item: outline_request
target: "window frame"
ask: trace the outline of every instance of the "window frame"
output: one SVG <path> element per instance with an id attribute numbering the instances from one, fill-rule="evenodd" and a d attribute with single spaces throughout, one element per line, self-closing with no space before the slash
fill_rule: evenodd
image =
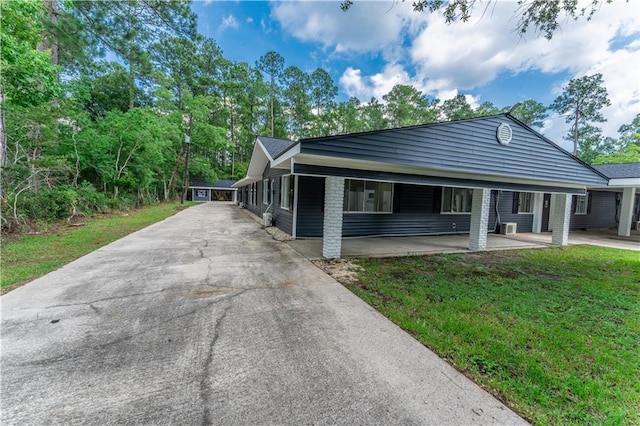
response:
<path id="1" fill-rule="evenodd" d="M 585 215 L 589 214 L 589 207 L 588 209 L 589 204 L 590 192 L 586 192 L 586 194 L 584 195 L 576 195 L 575 204 L 575 208 L 574 215 Z M 583 206 L 583 211 L 579 210 L 578 206 Z M 579 204 L 580 200 L 583 200 L 583 202 Z"/>
<path id="2" fill-rule="evenodd" d="M 268 179 L 263 179 L 263 198 L 262 202 L 263 201 L 262 205 L 269 205 L 270 194 L 269 193 L 269 179 L 267 178 Z"/>
<path id="3" fill-rule="evenodd" d="M 443 186 L 442 188 L 441 199 L 440 214 L 461 215 L 470 215 L 471 213 L 473 198 L 473 188 L 459 187 L 447 187 Z M 452 211 L 454 196 L 454 190 L 461 190 L 465 191 L 470 195 L 467 203 L 469 206 L 469 211 L 462 211 L 458 212 L 456 211 Z M 445 190 L 450 190 L 452 191 L 450 199 L 451 203 L 448 207 L 449 211 L 445 210 Z"/>
<path id="4" fill-rule="evenodd" d="M 284 210 L 290 210 L 291 206 L 291 198 L 290 194 L 291 182 L 291 174 L 281 176 L 280 181 L 280 208 Z M 284 182 L 287 182 L 285 187 Z M 286 197 L 286 203 L 284 202 Z"/>
<path id="5" fill-rule="evenodd" d="M 519 192 L 518 195 L 518 209 L 517 214 L 533 214 L 534 212 L 534 194 L 531 192 Z M 528 198 L 529 204 L 529 211 L 524 211 L 522 210 L 523 200 L 524 198 Z"/>
<path id="6" fill-rule="evenodd" d="M 345 179 L 343 207 L 343 214 L 393 214 L 393 206 L 395 186 L 393 182 L 358 179 Z M 355 181 L 358 182 L 363 182 L 363 192 L 367 190 L 367 183 L 376 185 L 375 193 L 377 194 L 379 190 L 377 185 L 382 184 L 389 184 L 391 189 L 390 194 L 389 207 L 389 211 L 368 211 L 364 210 L 366 201 L 363 196 L 362 207 L 363 210 L 345 210 L 345 203 L 348 207 L 349 203 L 348 195 L 351 191 L 346 190 L 350 187 L 350 183 Z M 378 199 L 375 195 L 374 198 Z"/>

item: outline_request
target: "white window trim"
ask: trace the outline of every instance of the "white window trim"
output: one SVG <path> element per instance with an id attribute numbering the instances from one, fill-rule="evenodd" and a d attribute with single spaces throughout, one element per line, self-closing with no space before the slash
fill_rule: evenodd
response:
<path id="1" fill-rule="evenodd" d="M 291 179 L 291 175 L 283 175 L 280 179 L 280 200 L 281 198 L 280 207 L 283 210 L 290 210 L 289 204 L 290 204 L 289 196 L 290 192 Z M 287 182 L 287 186 L 286 191 L 283 191 L 283 183 L 285 179 L 286 177 Z M 287 200 L 286 204 L 285 202 L 283 194 L 286 194 Z"/>
<path id="2" fill-rule="evenodd" d="M 530 192 L 524 192 L 520 191 L 519 193 L 518 208 L 518 213 L 516 214 L 533 214 L 534 212 L 534 194 Z M 531 211 L 520 211 L 522 203 L 521 202 L 523 193 L 524 194 L 530 194 L 530 203 Z"/>
<path id="3" fill-rule="evenodd" d="M 587 215 L 588 213 L 588 206 L 590 194 L 588 191 L 584 196 L 577 195 L 576 198 L 576 210 L 574 214 L 575 215 Z M 578 208 L 578 200 L 582 197 L 584 197 L 585 202 L 584 203 L 584 211 L 579 213 Z"/>
<path id="4" fill-rule="evenodd" d="M 359 179 L 345 179 L 345 186 L 348 180 L 362 181 L 365 182 L 365 188 L 366 186 L 366 182 L 389 183 L 391 184 L 391 190 L 390 211 L 379 212 L 373 211 L 374 212 L 368 211 L 348 211 L 343 209 L 343 214 L 369 214 L 380 215 L 380 214 L 384 215 L 393 214 L 393 205 L 395 186 L 394 182 L 382 181 L 373 180 Z"/>
<path id="5" fill-rule="evenodd" d="M 441 197 L 441 199 L 440 214 L 445 215 L 471 215 L 471 211 L 467 212 L 460 212 L 444 211 L 444 199 L 445 201 L 444 193 L 445 189 L 449 188 L 456 189 L 471 189 L 473 188 L 453 187 L 441 187 L 442 192 Z M 451 208 L 451 206 L 448 207 Z"/>
<path id="6" fill-rule="evenodd" d="M 268 198 L 269 200 L 269 179 L 264 179 L 263 182 L 263 186 L 262 190 L 263 194 L 263 203 L 261 204 L 265 205 L 269 205 Z"/>

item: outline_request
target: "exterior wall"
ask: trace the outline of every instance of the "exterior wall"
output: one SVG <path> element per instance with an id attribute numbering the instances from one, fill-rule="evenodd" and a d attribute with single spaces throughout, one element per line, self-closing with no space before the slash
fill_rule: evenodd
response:
<path id="1" fill-rule="evenodd" d="M 622 194 L 610 191 L 589 191 L 591 195 L 590 208 L 587 214 L 578 214 L 572 213 L 570 225 L 570 229 L 606 228 L 617 228 L 618 224 L 616 220 L 616 210 L 617 206 L 616 199 L 616 194 Z"/>
<path id="2" fill-rule="evenodd" d="M 517 232 L 521 233 L 532 232 L 533 226 L 533 213 L 513 213 L 514 192 L 501 191 L 498 205 L 498 209 L 500 216 L 501 223 L 517 223 Z M 495 206 L 492 206 L 492 214 L 495 214 Z"/>
<path id="3" fill-rule="evenodd" d="M 251 203 L 251 185 L 242 188 L 243 200 L 248 210 L 260 217 L 267 211 L 268 205 L 263 203 L 263 180 L 266 179 L 273 180 L 273 203 L 269 211 L 273 215 L 274 225 L 288 234 L 292 234 L 293 213 L 293 209 L 287 210 L 281 208 L 280 197 L 280 177 L 290 173 L 286 170 L 266 168 L 262 180 L 256 183 L 257 201 L 255 205 Z M 322 229 L 322 220 L 319 225 Z M 292 179 L 291 184 L 294 184 Z"/>
<path id="4" fill-rule="evenodd" d="M 343 237 L 383 235 L 417 235 L 469 233 L 471 214 L 456 214 L 440 213 L 441 187 L 403 184 L 394 184 L 393 214 L 377 213 L 343 213 Z M 324 214 L 324 178 L 299 176 L 297 238 L 322 237 Z M 502 191 L 498 205 L 502 222 L 517 222 L 519 232 L 531 232 L 533 219 L 533 214 L 512 214 L 513 192 Z M 489 232 L 494 232 L 496 225 L 495 203 L 498 192 L 492 190 L 490 204 L 490 214 L 487 228 Z"/>

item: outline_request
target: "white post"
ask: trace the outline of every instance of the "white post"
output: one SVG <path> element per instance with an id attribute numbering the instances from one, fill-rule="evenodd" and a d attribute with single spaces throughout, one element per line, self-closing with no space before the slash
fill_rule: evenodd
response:
<path id="1" fill-rule="evenodd" d="M 623 189 L 622 200 L 620 210 L 620 218 L 618 228 L 618 236 L 630 236 L 631 225 L 632 221 L 635 196 L 636 187 L 629 187 Z"/>
<path id="2" fill-rule="evenodd" d="M 532 233 L 541 233 L 542 229 L 543 206 L 544 202 L 544 193 L 534 193 L 533 197 L 533 216 Z"/>
<path id="3" fill-rule="evenodd" d="M 564 246 L 568 244 L 568 239 L 571 213 L 572 195 L 568 194 L 556 194 L 552 222 L 553 220 L 552 244 Z"/>
<path id="4" fill-rule="evenodd" d="M 473 192 L 472 206 L 470 228 L 469 249 L 473 251 L 481 251 L 486 249 L 487 241 L 487 232 L 489 216 L 491 194 L 491 190 L 486 188 L 474 189 Z"/>
<path id="5" fill-rule="evenodd" d="M 340 258 L 341 254 L 342 227 L 343 213 L 344 187 L 345 179 L 338 177 L 327 177 L 325 180 L 325 197 L 324 214 L 323 237 L 323 257 L 328 258 Z"/>

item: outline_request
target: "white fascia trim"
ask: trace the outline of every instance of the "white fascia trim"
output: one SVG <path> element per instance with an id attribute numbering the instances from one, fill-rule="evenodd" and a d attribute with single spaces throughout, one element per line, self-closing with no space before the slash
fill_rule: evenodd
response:
<path id="1" fill-rule="evenodd" d="M 260 139 L 260 137 L 259 136 L 256 140 L 257 143 L 255 144 L 256 146 L 259 145 L 262 150 L 271 163 L 273 163 L 274 159 L 271 156 L 267 150 L 264 146 Z M 254 147 L 254 152 L 255 150 L 255 145 Z"/>
<path id="2" fill-rule="evenodd" d="M 445 171 L 419 167 L 381 163 L 364 160 L 358 160 L 305 154 L 301 154 L 295 157 L 295 163 L 329 167 L 347 168 L 359 170 L 399 173 L 438 177 L 481 180 L 483 181 L 545 186 L 556 186 L 560 187 L 581 189 L 586 190 L 586 186 L 580 184 L 556 181 L 519 178 L 513 178 L 501 176 L 466 173 L 447 172 Z"/>
<path id="3" fill-rule="evenodd" d="M 294 145 L 282 154 L 275 160 L 271 159 L 271 168 L 277 168 L 281 164 L 292 158 L 300 153 L 300 142 Z"/>
<path id="4" fill-rule="evenodd" d="M 615 179 L 611 179 L 610 178 L 608 187 L 640 187 L 640 178 L 619 178 Z"/>

